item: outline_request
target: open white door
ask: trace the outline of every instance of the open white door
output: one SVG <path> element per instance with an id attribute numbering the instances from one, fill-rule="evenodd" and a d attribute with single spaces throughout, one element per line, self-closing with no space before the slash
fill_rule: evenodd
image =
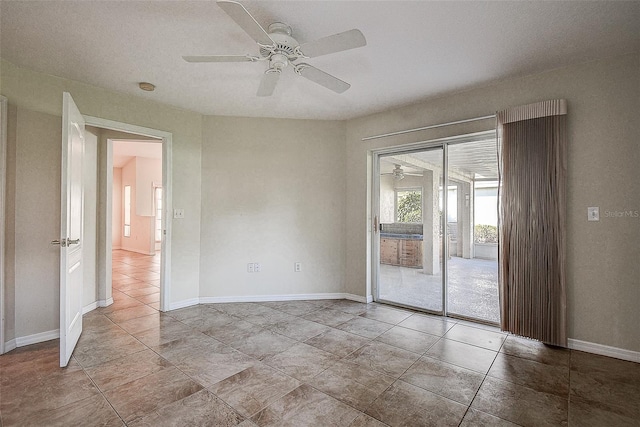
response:
<path id="1" fill-rule="evenodd" d="M 84 194 L 83 179 L 84 136 L 85 124 L 82 116 L 69 93 L 65 92 L 63 97 L 61 198 L 61 223 L 60 240 L 51 242 L 60 244 L 60 366 L 65 367 L 68 363 L 82 331 L 83 271 L 82 247 L 83 243 L 83 198 Z"/>

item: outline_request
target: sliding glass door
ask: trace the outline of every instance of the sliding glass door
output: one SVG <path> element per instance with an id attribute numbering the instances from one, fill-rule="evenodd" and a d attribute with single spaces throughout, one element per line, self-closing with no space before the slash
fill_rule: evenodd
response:
<path id="1" fill-rule="evenodd" d="M 494 135 L 487 134 L 470 138 L 453 140 L 417 149 L 381 153 L 376 155 L 375 214 L 376 232 L 374 236 L 375 278 L 375 297 L 378 301 L 421 309 L 429 312 L 495 323 L 499 322 L 499 309 L 497 279 L 497 166 L 496 143 Z"/>
<path id="2" fill-rule="evenodd" d="M 439 147 L 413 152 L 384 155 L 379 157 L 379 219 L 378 224 L 379 250 L 378 299 L 402 305 L 418 307 L 433 312 L 443 312 L 443 297 L 442 276 L 443 268 L 441 235 L 442 227 L 440 201 L 440 191 L 443 181 L 443 148 Z"/>
<path id="3" fill-rule="evenodd" d="M 447 149 L 449 198 L 448 202 L 449 210 L 447 225 L 448 252 L 446 281 L 447 303 L 447 313 L 452 316 L 475 319 L 492 323 L 499 323 L 498 274 L 498 177 L 497 150 L 495 137 L 476 141 L 448 145 Z"/>

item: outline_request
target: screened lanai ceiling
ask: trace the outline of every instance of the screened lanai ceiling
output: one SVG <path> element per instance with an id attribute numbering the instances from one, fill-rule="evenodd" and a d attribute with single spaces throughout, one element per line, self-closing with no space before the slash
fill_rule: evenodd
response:
<path id="1" fill-rule="evenodd" d="M 449 163 L 448 167 L 450 178 L 455 178 L 469 180 L 479 180 L 498 179 L 496 139 L 489 139 L 457 144 L 449 144 L 448 149 L 448 157 Z M 421 175 L 424 170 L 442 170 L 443 152 L 441 148 L 436 149 L 427 150 L 405 154 L 398 154 L 381 157 L 380 174 L 387 174 L 392 173 L 395 165 L 400 165 L 405 173 Z"/>

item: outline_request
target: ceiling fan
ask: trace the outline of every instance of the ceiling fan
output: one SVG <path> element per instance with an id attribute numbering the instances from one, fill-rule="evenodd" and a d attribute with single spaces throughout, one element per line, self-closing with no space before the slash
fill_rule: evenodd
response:
<path id="1" fill-rule="evenodd" d="M 381 173 L 381 175 L 392 175 L 395 180 L 401 180 L 405 178 L 405 176 L 422 176 L 422 174 L 418 173 L 405 172 L 399 164 L 394 164 L 395 167 L 392 172 L 388 173 Z"/>
<path id="2" fill-rule="evenodd" d="M 191 63 L 226 62 L 249 62 L 268 61 L 269 67 L 265 72 L 257 92 L 257 96 L 271 96 L 284 69 L 290 65 L 295 73 L 337 93 L 341 93 L 350 88 L 349 84 L 304 62 L 294 63 L 296 61 L 365 46 L 367 41 L 358 28 L 301 44 L 291 36 L 292 32 L 290 27 L 284 23 L 276 22 L 269 25 L 267 33 L 242 4 L 234 1 L 221 0 L 216 3 L 260 46 L 260 55 L 220 55 L 198 56 L 183 56 L 184 60 Z"/>

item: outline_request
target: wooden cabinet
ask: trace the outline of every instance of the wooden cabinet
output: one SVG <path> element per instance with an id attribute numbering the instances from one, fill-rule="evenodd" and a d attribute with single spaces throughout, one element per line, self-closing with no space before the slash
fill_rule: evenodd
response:
<path id="1" fill-rule="evenodd" d="M 380 262 L 383 264 L 395 265 L 399 265 L 399 259 L 398 246 L 399 239 L 394 239 L 382 238 L 380 244 Z"/>
<path id="2" fill-rule="evenodd" d="M 399 252 L 400 256 L 399 262 L 401 266 L 409 267 L 422 268 L 422 240 L 413 240 L 401 239 L 401 248 Z"/>
<path id="3" fill-rule="evenodd" d="M 382 264 L 418 268 L 422 268 L 422 240 L 397 238 L 381 238 L 380 243 L 380 261 Z"/>

